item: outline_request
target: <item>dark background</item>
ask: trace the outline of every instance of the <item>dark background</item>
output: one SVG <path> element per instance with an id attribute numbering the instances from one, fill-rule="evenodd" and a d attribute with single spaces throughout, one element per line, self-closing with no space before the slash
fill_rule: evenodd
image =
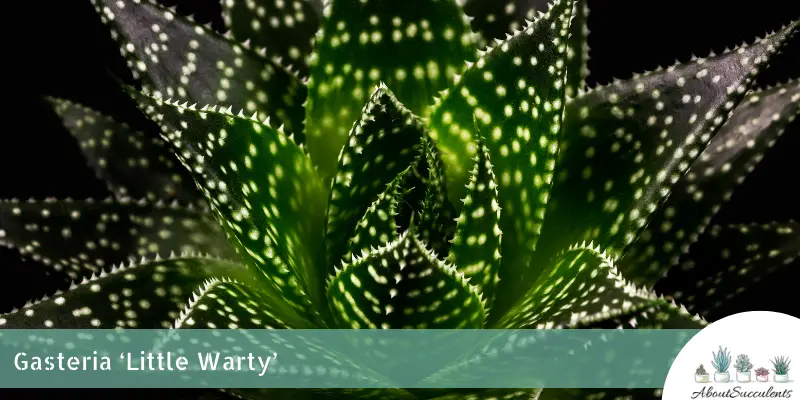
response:
<path id="1" fill-rule="evenodd" d="M 128 76 L 116 47 L 101 24 L 88 0 L 17 1 L 19 9 L 10 11 L 4 6 L 4 26 L 12 28 L 3 41 L 3 64 L 10 69 L 3 81 L 3 130 L 0 145 L 0 198 L 105 197 L 108 193 L 84 162 L 76 143 L 41 98 L 44 94 L 68 98 L 114 115 L 134 115 L 135 110 L 106 75 L 107 67 L 124 78 Z M 763 0 L 751 2 L 733 2 L 729 0 L 674 0 L 668 1 L 590 0 L 590 84 L 609 82 L 613 78 L 628 78 L 633 73 L 670 65 L 676 60 L 688 61 L 692 54 L 705 57 L 711 48 L 717 52 L 753 39 L 800 16 L 800 0 Z M 800 122 L 798 118 L 718 216 L 715 222 L 740 222 L 800 219 L 800 194 L 797 189 L 800 169 Z M 800 308 L 789 294 L 794 293 L 800 262 L 795 262 L 768 280 L 752 286 L 748 295 L 731 301 L 728 312 L 761 309 L 800 315 Z M 0 254 L 0 313 L 40 295 L 35 289 L 42 276 L 38 264 L 21 261 L 15 252 L 2 248 Z M 758 80 L 762 86 L 800 77 L 800 38 L 796 37 L 784 53 L 776 57 L 770 69 Z M 179 13 L 198 12 L 199 20 L 210 21 L 220 30 L 222 26 L 217 0 L 173 1 L 163 3 L 179 6 Z"/>
<path id="2" fill-rule="evenodd" d="M 124 62 L 88 0 L 37 1 L 23 3 L 21 10 L 6 13 L 7 24 L 13 27 L 14 35 L 6 40 L 13 52 L 3 63 L 13 68 L 4 84 L 4 118 L 6 122 L 0 146 L 0 198 L 88 197 L 103 198 L 109 194 L 86 165 L 77 145 L 41 97 L 51 95 L 74 100 L 108 113 L 129 119 L 137 115 L 136 109 L 105 72 L 109 69 L 124 79 L 130 79 Z M 800 1 L 763 0 L 736 5 L 726 0 L 674 0 L 670 1 L 590 0 L 590 84 L 607 83 L 614 78 L 629 78 L 631 74 L 673 64 L 675 60 L 688 61 L 692 55 L 706 56 L 711 48 L 717 52 L 763 35 L 800 16 Z M 714 222 L 740 222 L 800 219 L 800 192 L 796 189 L 800 167 L 800 122 L 798 118 L 737 192 Z M 40 295 L 35 285 L 42 277 L 37 265 L 32 262 L 22 262 L 14 251 L 2 248 L 0 252 L 0 313 Z M 793 302 L 781 302 L 775 297 L 792 290 L 785 279 L 800 266 L 795 262 L 774 279 L 759 284 L 762 295 L 738 300 L 743 304 L 729 304 L 737 310 L 764 309 L 778 311 L 800 310 Z M 795 37 L 783 54 L 779 55 L 759 81 L 762 86 L 800 77 L 800 37 Z M 222 29 L 218 0 L 172 1 L 163 3 L 177 6 L 180 14 L 196 13 L 197 19 Z"/>

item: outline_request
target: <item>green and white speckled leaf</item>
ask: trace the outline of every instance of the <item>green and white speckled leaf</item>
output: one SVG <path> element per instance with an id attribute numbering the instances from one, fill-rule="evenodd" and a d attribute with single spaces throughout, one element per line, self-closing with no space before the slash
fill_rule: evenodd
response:
<path id="1" fill-rule="evenodd" d="M 592 321 L 653 305 L 661 304 L 666 301 L 654 294 L 630 284 L 618 272 L 611 257 L 598 246 L 584 243 L 577 245 L 573 245 L 554 259 L 549 268 L 545 269 L 529 290 L 515 306 L 511 307 L 499 321 L 499 328 L 525 329 L 560 328 L 576 325 L 588 320 Z"/>
<path id="2" fill-rule="evenodd" d="M 474 160 L 474 166 L 470 176 L 467 196 L 463 199 L 464 204 L 457 221 L 457 230 L 450 249 L 448 260 L 474 284 L 478 287 L 487 299 L 487 305 L 491 307 L 495 286 L 499 279 L 498 275 L 501 258 L 501 241 L 502 233 L 499 226 L 501 211 L 498 199 L 497 185 L 488 148 L 484 144 L 479 144 L 479 150 Z"/>
<path id="3" fill-rule="evenodd" d="M 419 176 L 424 188 L 417 188 L 418 193 L 424 193 L 420 207 L 420 215 L 417 224 L 417 231 L 422 241 L 428 244 L 429 248 L 437 254 L 443 255 L 448 253 L 456 228 L 455 220 L 457 216 L 455 209 L 448 199 L 446 188 L 446 179 L 444 173 L 444 168 L 435 144 L 430 138 L 424 137 L 422 142 L 421 157 L 415 165 L 414 170 Z"/>
<path id="4" fill-rule="evenodd" d="M 194 292 L 185 307 L 171 326 L 176 329 L 278 329 L 289 328 L 304 329 L 313 328 L 308 322 L 298 318 L 284 318 L 280 311 L 274 309 L 274 299 L 256 288 L 228 279 L 210 279 Z"/>
<path id="5" fill-rule="evenodd" d="M 402 186 L 409 173 L 407 170 L 402 172 L 395 178 L 369 207 L 364 215 L 355 227 L 355 231 L 350 240 L 348 253 L 343 257 L 344 261 L 351 260 L 354 255 L 364 255 L 377 248 L 382 247 L 394 241 L 399 237 L 398 226 L 396 219 L 400 201 L 403 195 Z"/>
<path id="6" fill-rule="evenodd" d="M 435 329 L 462 328 L 481 328 L 485 317 L 483 301 L 477 288 L 469 284 L 453 266 L 436 259 L 412 231 L 406 231 L 395 241 L 348 264 L 344 263 L 328 286 L 328 298 L 333 316 L 340 328 L 365 328 L 380 329 L 418 328 Z"/>
<path id="7" fill-rule="evenodd" d="M 681 255 L 687 253 L 691 244 L 697 240 L 725 201 L 729 200 L 736 186 L 743 181 L 783 133 L 788 124 L 800 113 L 800 81 L 795 81 L 771 89 L 752 93 L 734 109 L 733 114 L 712 139 L 709 145 L 675 185 L 665 204 L 654 213 L 650 222 L 637 241 L 633 243 L 619 263 L 619 267 L 627 277 L 637 284 L 652 286 L 679 262 Z"/>
<path id="8" fill-rule="evenodd" d="M 47 98 L 66 128 L 79 143 L 81 150 L 89 165 L 107 185 L 110 191 L 119 197 L 146 198 L 151 201 L 175 199 L 185 204 L 206 204 L 203 196 L 196 188 L 189 175 L 179 166 L 179 162 L 154 132 L 151 136 L 88 107 L 66 100 L 55 98 Z"/>
<path id="9" fill-rule="evenodd" d="M 573 0 L 558 0 L 547 14 L 507 40 L 490 49 L 464 73 L 458 84 L 444 93 L 433 110 L 430 119 L 432 137 L 438 141 L 448 178 L 448 194 L 454 203 L 465 196 L 464 186 L 468 180 L 467 168 L 471 167 L 476 148 L 478 129 L 491 153 L 499 185 L 500 205 L 503 210 L 500 227 L 504 235 L 502 254 L 503 271 L 507 273 L 504 281 L 516 281 L 525 267 L 537 243 L 552 183 L 552 176 L 558 149 L 564 100 L 566 41 L 573 8 Z"/>
<path id="10" fill-rule="evenodd" d="M 246 279 L 249 275 L 244 266 L 228 261 L 200 255 L 187 254 L 164 259 L 143 260 L 139 263 L 116 266 L 74 284 L 67 290 L 28 304 L 22 308 L 0 316 L 0 328 L 27 329 L 60 328 L 88 329 L 93 328 L 169 328 L 177 317 L 194 289 L 213 276 L 228 276 Z"/>
<path id="11" fill-rule="evenodd" d="M 352 236 L 357 224 L 372 203 L 398 175 L 414 163 L 425 129 L 422 121 L 402 105 L 385 85 L 382 84 L 376 88 L 357 121 L 352 126 L 347 144 L 340 153 L 336 175 L 331 184 L 330 196 L 327 207 L 326 226 L 327 261 L 331 268 L 338 263 L 347 252 L 348 241 Z"/>
<path id="12" fill-rule="evenodd" d="M 291 389 L 268 389 L 225 389 L 224 391 L 233 395 L 240 399 L 255 400 L 269 399 L 270 400 L 316 400 L 320 399 L 329 400 L 353 399 L 354 400 L 385 400 L 389 399 L 398 400 L 420 400 L 403 389 Z"/>
<path id="13" fill-rule="evenodd" d="M 295 73 L 280 65 L 275 59 L 266 57 L 264 52 L 217 35 L 212 29 L 201 26 L 150 0 L 133 1 L 91 0 L 102 20 L 108 27 L 126 59 L 134 77 L 141 80 L 145 91 L 181 102 L 185 101 L 202 105 L 223 103 L 246 111 L 249 116 L 257 112 L 260 120 L 271 117 L 276 126 L 283 124 L 287 130 L 298 136 L 302 134 L 304 113 L 302 105 L 306 98 L 307 90 Z"/>
<path id="14" fill-rule="evenodd" d="M 709 141 L 752 85 L 753 79 L 796 27 L 796 23 L 751 45 L 690 63 L 657 70 L 584 93 L 569 102 L 566 110 L 564 142 L 559 157 L 555 186 L 537 257 L 543 260 L 570 243 L 592 240 L 615 254 L 621 253 L 634 240 L 678 180 L 706 147 Z"/>
<path id="15" fill-rule="evenodd" d="M 656 400 L 661 398 L 662 389 L 573 389 L 551 388 L 545 388 L 537 400 L 635 400 Z"/>
<path id="16" fill-rule="evenodd" d="M 246 262 L 260 269 L 266 278 L 283 297 L 300 311 L 313 318 L 317 313 L 310 303 L 321 301 L 324 288 L 323 233 L 325 189 L 304 151 L 281 131 L 261 122 L 214 107 L 195 108 L 132 93 L 139 102 L 142 109 L 162 127 L 164 138 L 172 144 L 179 159 L 191 171 L 198 186 L 202 188 L 234 245 L 240 249 Z"/>
<path id="17" fill-rule="evenodd" d="M 659 291 L 673 295 L 677 299 L 686 303 L 690 310 L 704 316 L 721 307 L 732 298 L 746 292 L 748 287 L 761 281 L 780 268 L 789 265 L 800 256 L 800 223 L 792 221 L 763 224 L 742 224 L 722 226 L 716 225 L 710 227 L 681 259 L 680 265 L 670 269 L 668 275 L 660 280 L 656 287 Z M 687 286 L 686 282 L 694 283 Z"/>
<path id="18" fill-rule="evenodd" d="M 448 393 L 441 396 L 432 397 L 431 400 L 538 400 L 542 389 L 441 389 L 441 391 Z"/>
<path id="19" fill-rule="evenodd" d="M 491 39 L 505 39 L 506 35 L 522 28 L 529 21 L 534 21 L 547 11 L 551 2 L 547 0 L 466 0 L 463 7 L 466 14 L 473 18 L 471 22 L 474 31 L 478 34 L 481 47 L 491 44 Z M 584 82 L 588 74 L 587 62 L 589 58 L 589 49 L 587 40 L 589 33 L 587 23 L 589 14 L 588 1 L 584 0 L 577 0 L 575 4 L 576 10 L 575 16 L 570 26 L 567 53 L 567 65 L 566 92 L 567 96 L 574 96 L 578 89 L 584 88 Z"/>
<path id="20" fill-rule="evenodd" d="M 178 330 L 169 331 L 155 347 L 161 352 L 170 351 L 176 353 L 206 353 L 210 348 L 224 356 L 236 356 L 241 350 L 240 342 L 260 348 L 261 354 L 273 356 L 266 378 L 280 379 L 285 376 L 304 379 L 299 385 L 316 384 L 324 387 L 330 385 L 354 387 L 386 384 L 389 380 L 361 363 L 356 363 L 318 338 L 304 336 L 301 332 L 296 332 L 296 340 L 289 344 L 280 332 L 272 334 L 268 330 L 281 329 L 290 329 L 291 322 L 285 320 L 269 306 L 270 299 L 262 297 L 249 286 L 230 280 L 208 280 L 192 297 L 189 304 L 175 322 L 174 327 L 180 329 L 227 329 L 228 337 L 209 340 L 208 343 L 173 340 L 181 336 Z M 303 323 L 299 328 L 307 327 L 307 323 Z"/>
<path id="21" fill-rule="evenodd" d="M 465 60 L 475 60 L 477 48 L 466 17 L 454 0 L 378 1 L 333 0 L 326 4 L 324 22 L 316 37 L 314 53 L 311 58 L 311 72 L 308 85 L 309 95 L 306 117 L 309 152 L 325 178 L 334 176 L 338 152 L 346 142 L 349 129 L 374 87 L 383 81 L 396 92 L 397 98 L 413 112 L 419 115 L 431 104 L 434 94 L 452 84 L 454 75 L 461 72 Z"/>
<path id="22" fill-rule="evenodd" d="M 67 281 L 81 279 L 112 265 L 129 261 L 129 257 L 152 257 L 158 254 L 167 255 L 171 252 L 208 253 L 225 258 L 236 259 L 236 255 L 216 221 L 209 217 L 206 210 L 191 206 L 185 207 L 175 203 L 152 202 L 110 198 L 102 201 L 86 200 L 59 200 L 53 199 L 21 201 L 11 200 L 0 201 L 0 245 L 15 248 L 24 256 L 29 257 L 49 267 L 49 272 L 61 276 Z"/>
<path id="23" fill-rule="evenodd" d="M 702 316 L 693 314 L 683 305 L 665 298 L 658 303 L 638 308 L 634 311 L 604 315 L 597 315 L 591 318 L 586 318 L 568 328 L 574 329 L 694 329 L 701 329 L 709 324 Z"/>
<path id="24" fill-rule="evenodd" d="M 323 0 L 221 0 L 223 21 L 230 30 L 230 35 L 235 39 L 241 42 L 248 41 L 254 46 L 267 48 L 268 55 L 282 58 L 288 64 L 297 68 L 300 74 L 307 75 L 308 71 L 307 58 L 311 53 L 313 37 L 320 26 L 322 18 Z"/>

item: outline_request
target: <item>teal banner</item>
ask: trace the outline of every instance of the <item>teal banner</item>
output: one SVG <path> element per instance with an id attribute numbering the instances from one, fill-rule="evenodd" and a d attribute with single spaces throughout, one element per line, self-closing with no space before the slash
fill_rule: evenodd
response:
<path id="1" fill-rule="evenodd" d="M 198 330 L 137 330 L 0 330 L 0 388 L 7 388 L 434 388 L 662 388 L 671 363 L 682 347 L 699 331 L 695 330 Z"/>

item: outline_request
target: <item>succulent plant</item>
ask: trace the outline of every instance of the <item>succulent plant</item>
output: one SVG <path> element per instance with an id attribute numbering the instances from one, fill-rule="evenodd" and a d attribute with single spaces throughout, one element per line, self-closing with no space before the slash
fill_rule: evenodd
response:
<path id="1" fill-rule="evenodd" d="M 705 370 L 704 365 L 701 364 L 696 370 L 696 375 L 708 375 L 708 372 Z"/>
<path id="2" fill-rule="evenodd" d="M 466 17 L 488 0 L 422 0 L 410 2 L 348 0 L 272 2 L 225 1 L 222 8 L 231 31 L 223 36 L 153 2 L 91 0 L 142 87 L 125 89 L 154 124 L 142 130 L 65 99 L 48 99 L 115 196 L 105 200 L 4 201 L 0 206 L 0 241 L 45 264 L 72 286 L 0 317 L 0 327 L 129 328 L 589 328 L 594 327 L 697 328 L 707 321 L 651 289 L 695 242 L 717 247 L 721 260 L 739 260 L 751 266 L 744 272 L 757 275 L 794 257 L 800 237 L 796 222 L 754 226 L 710 226 L 711 218 L 799 112 L 800 84 L 796 81 L 757 91 L 753 80 L 797 28 L 796 21 L 746 46 L 595 88 L 585 88 L 588 9 L 582 0 L 559 0 L 523 21 L 530 6 L 499 28 L 497 20 Z M 436 396 L 535 398 L 541 390 L 476 390 Z M 715 357 L 714 368 L 727 371 L 731 355 Z M 484 49 L 478 47 L 508 27 L 514 29 Z M 741 271 L 714 271 L 706 277 L 715 280 Z M 426 396 L 399 390 L 384 396 Z"/>
<path id="3" fill-rule="evenodd" d="M 769 370 L 765 368 L 761 367 L 758 368 L 754 370 L 754 371 L 757 376 L 766 376 L 769 374 Z"/>
<path id="4" fill-rule="evenodd" d="M 721 345 L 716 353 L 712 352 L 712 365 L 716 370 L 718 372 L 722 373 L 727 372 L 731 364 L 732 359 L 731 355 L 727 348 L 723 349 Z"/>
<path id="5" fill-rule="evenodd" d="M 750 361 L 749 356 L 745 354 L 741 354 L 737 356 L 734 366 L 737 372 L 748 372 L 752 369 L 753 365 Z"/>
<path id="6" fill-rule="evenodd" d="M 781 357 L 777 357 L 771 361 L 773 365 L 774 369 L 773 370 L 776 375 L 784 375 L 788 374 L 790 362 L 790 358 L 783 356 L 779 356 Z"/>

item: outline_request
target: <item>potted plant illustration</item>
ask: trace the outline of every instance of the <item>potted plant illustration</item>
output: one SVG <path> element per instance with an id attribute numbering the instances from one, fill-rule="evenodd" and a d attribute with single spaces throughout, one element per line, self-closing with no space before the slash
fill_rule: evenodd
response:
<path id="1" fill-rule="evenodd" d="M 784 382 L 788 382 L 788 374 L 790 361 L 789 357 L 781 356 L 772 360 L 774 375 L 774 381 L 783 383 Z"/>
<path id="2" fill-rule="evenodd" d="M 730 373 L 728 372 L 731 362 L 731 355 L 727 348 L 723 349 L 720 345 L 718 353 L 712 352 L 713 359 L 712 360 L 712 365 L 716 371 L 714 375 L 714 381 L 722 383 L 726 383 L 730 381 Z"/>
<path id="3" fill-rule="evenodd" d="M 696 370 L 695 381 L 698 383 L 707 383 L 709 380 L 709 376 L 707 371 L 705 370 L 704 365 L 701 364 Z"/>
<path id="4" fill-rule="evenodd" d="M 751 381 L 751 370 L 753 366 L 750 360 L 748 355 L 744 354 L 738 355 L 734 366 L 736 370 L 736 380 L 743 383 Z"/>
<path id="5" fill-rule="evenodd" d="M 758 383 L 759 382 L 767 382 L 768 380 L 769 370 L 765 368 L 761 367 L 754 370 Z"/>

